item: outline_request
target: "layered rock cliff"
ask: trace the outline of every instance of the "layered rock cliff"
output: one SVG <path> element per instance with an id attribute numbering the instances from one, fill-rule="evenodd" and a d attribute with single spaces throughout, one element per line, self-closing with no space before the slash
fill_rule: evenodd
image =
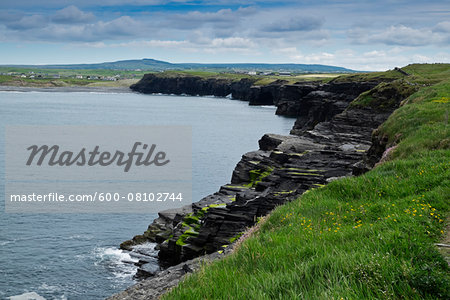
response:
<path id="1" fill-rule="evenodd" d="M 254 103 L 268 104 L 265 99 L 271 98 L 280 110 L 289 111 L 297 120 L 289 136 L 270 134 L 264 135 L 259 142 L 260 149 L 243 155 L 232 175 L 231 183 L 221 187 L 219 191 L 185 207 L 161 212 L 145 233 L 121 244 L 121 248 L 132 251 L 133 245 L 149 241 L 158 243 L 160 263 L 164 266 L 175 265 L 199 256 L 220 251 L 235 240 L 250 226 L 277 206 L 297 198 L 311 188 L 319 188 L 337 178 L 365 172 L 380 158 L 384 150 L 381 138 L 371 134 L 416 88 L 406 81 L 398 80 L 390 83 L 364 82 L 331 82 L 326 84 L 312 83 L 305 83 L 290 85 L 278 82 L 271 86 L 266 86 L 264 97 Z M 251 95 L 261 93 L 261 88 L 250 87 L 241 95 Z M 179 264 L 175 269 L 183 268 L 183 264 Z M 157 273 L 154 280 L 159 281 Z M 154 86 L 146 90 L 153 91 Z"/>
<path id="2" fill-rule="evenodd" d="M 292 117 L 301 117 L 298 124 L 294 129 L 311 128 L 319 122 L 324 121 L 338 113 L 342 112 L 349 103 L 361 93 L 370 89 L 377 85 L 377 81 L 363 82 L 365 81 L 337 82 L 332 81 L 328 83 L 314 82 L 300 82 L 293 84 L 286 84 L 289 82 L 282 80 L 278 80 L 266 85 L 254 85 L 258 78 L 245 78 L 237 80 L 222 78 L 206 78 L 188 75 L 171 77 L 157 74 L 146 74 L 139 82 L 131 86 L 132 90 L 143 93 L 155 93 L 199 96 L 212 95 L 220 97 L 230 96 L 234 99 L 248 101 L 250 105 L 277 105 L 277 114 Z"/>
<path id="3" fill-rule="evenodd" d="M 145 74 L 143 78 L 138 82 L 129 87 L 133 90 L 142 93 L 156 93 L 182 95 L 201 96 L 212 95 L 220 97 L 225 97 L 229 95 L 236 99 L 241 99 L 245 100 L 249 99 L 250 89 L 256 79 L 245 78 L 238 81 L 230 79 L 205 78 L 197 76 L 182 76 L 170 77 L 158 76 L 158 74 Z"/>

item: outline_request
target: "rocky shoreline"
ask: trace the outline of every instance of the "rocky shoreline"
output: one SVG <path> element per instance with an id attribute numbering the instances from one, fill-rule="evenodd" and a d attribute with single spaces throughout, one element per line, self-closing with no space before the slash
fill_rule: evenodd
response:
<path id="1" fill-rule="evenodd" d="M 149 299 L 156 298 L 178 282 L 187 272 L 199 265 L 197 257 L 216 258 L 249 227 L 255 224 L 259 217 L 264 216 L 277 206 L 297 198 L 309 189 L 318 188 L 337 178 L 364 173 L 378 161 L 384 151 L 383 138 L 371 133 L 416 89 L 410 86 L 407 81 L 399 80 L 388 84 L 380 81 L 360 82 L 332 82 L 325 84 L 317 82 L 300 83 L 289 85 L 279 82 L 263 87 L 253 87 L 247 82 L 227 83 L 201 79 L 172 78 L 160 80 L 154 75 L 146 75 L 141 81 L 131 87 L 134 91 L 157 93 L 178 93 L 188 84 L 191 89 L 183 90 L 185 94 L 209 94 L 224 96 L 231 94 L 233 98 L 247 101 L 251 104 L 277 105 L 277 114 L 296 116 L 297 120 L 289 136 L 266 134 L 259 141 L 259 150 L 244 154 L 234 170 L 230 184 L 222 186 L 219 191 L 185 207 L 161 212 L 145 233 L 121 244 L 122 249 L 132 251 L 134 245 L 150 241 L 158 244 L 160 264 L 167 269 L 158 273 L 146 273 L 151 277 L 110 299 L 139 299 L 136 294 Z M 362 101 L 368 94 L 371 99 L 369 103 Z M 392 99 L 387 106 L 385 99 Z"/>

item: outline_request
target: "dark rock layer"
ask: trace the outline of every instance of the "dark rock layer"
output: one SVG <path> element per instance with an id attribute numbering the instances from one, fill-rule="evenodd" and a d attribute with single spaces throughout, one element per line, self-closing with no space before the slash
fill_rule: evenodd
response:
<path id="1" fill-rule="evenodd" d="M 166 77 L 159 76 L 156 74 L 145 74 L 143 78 L 137 83 L 129 87 L 134 91 L 145 93 L 157 93 L 183 95 L 181 94 L 196 96 L 214 95 L 220 97 L 225 97 L 231 94 L 233 98 L 238 99 L 247 100 L 251 92 L 250 88 L 256 80 L 246 78 L 236 81 L 229 79 L 204 78 L 197 76 L 188 76 Z"/>
<path id="2" fill-rule="evenodd" d="M 196 76 L 187 76 L 166 77 L 156 74 L 146 74 L 139 82 L 131 86 L 132 90 L 143 93 L 183 94 L 196 96 L 212 95 L 222 97 L 231 95 L 233 99 L 248 101 L 250 105 L 277 105 L 277 114 L 292 117 L 299 117 L 298 123 L 294 128 L 292 133 L 296 134 L 305 129 L 311 129 L 319 122 L 324 121 L 343 111 L 348 104 L 361 93 L 370 89 L 377 85 L 377 82 L 332 82 L 324 84 L 319 82 L 301 82 L 290 85 L 284 80 L 278 80 L 263 86 L 255 86 L 256 78 L 245 78 L 240 80 L 207 78 Z"/>

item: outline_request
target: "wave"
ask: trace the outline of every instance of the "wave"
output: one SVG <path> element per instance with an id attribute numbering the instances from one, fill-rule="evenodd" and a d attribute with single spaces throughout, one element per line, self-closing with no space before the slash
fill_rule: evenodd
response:
<path id="1" fill-rule="evenodd" d="M 12 300 L 45 300 L 47 299 L 41 296 L 35 292 L 27 292 L 20 295 L 10 296 L 9 299 Z"/>
<path id="2" fill-rule="evenodd" d="M 2 241 L 0 242 L 0 246 L 3 246 L 17 242 L 15 241 L 17 240 L 14 240 L 10 241 Z"/>
<path id="3" fill-rule="evenodd" d="M 140 261 L 136 258 L 134 258 L 126 251 L 111 247 L 96 247 L 94 251 L 95 260 L 94 265 L 98 267 L 102 267 L 109 271 L 113 278 L 120 279 L 131 279 L 135 274 L 138 267 L 134 264 Z"/>

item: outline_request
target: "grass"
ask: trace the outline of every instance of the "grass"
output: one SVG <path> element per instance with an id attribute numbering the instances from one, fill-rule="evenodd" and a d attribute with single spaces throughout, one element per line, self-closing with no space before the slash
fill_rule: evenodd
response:
<path id="1" fill-rule="evenodd" d="M 284 81 L 288 84 L 294 84 L 298 82 L 313 81 L 319 81 L 325 83 L 330 81 L 337 77 L 341 76 L 343 74 L 337 74 L 326 73 L 322 74 L 303 74 L 291 76 L 265 76 L 255 82 L 255 85 L 261 85 L 259 86 L 267 85 L 273 83 L 278 80 L 280 80 Z"/>
<path id="2" fill-rule="evenodd" d="M 444 78 L 450 78 L 450 64 L 412 64 L 402 68 L 403 71 L 407 72 L 410 76 L 405 75 L 396 70 L 391 70 L 384 72 L 361 73 L 348 75 L 343 75 L 333 80 L 336 82 L 365 81 L 374 81 L 372 80 L 388 82 L 399 79 L 406 79 L 409 81 L 424 84 L 433 84 L 439 82 Z"/>
<path id="3" fill-rule="evenodd" d="M 398 161 L 389 163 L 362 177 L 337 181 L 320 190 L 308 193 L 299 200 L 276 209 L 254 237 L 248 239 L 236 253 L 221 261 L 214 263 L 188 278 L 169 295 L 166 299 L 245 299 L 249 295 L 254 299 L 288 298 L 297 299 L 358 299 L 367 298 L 394 299 L 403 297 L 412 299 L 429 298 L 441 298 L 449 292 L 447 266 L 431 243 L 439 238 L 443 227 L 442 214 L 449 209 L 446 194 L 450 194 L 448 151 L 438 151 L 419 156 L 410 161 Z"/>
<path id="4" fill-rule="evenodd" d="M 409 97 L 404 101 L 404 105 L 395 111 L 383 125 L 377 130 L 377 134 L 388 138 L 388 146 L 396 146 L 395 150 L 392 154 L 392 158 L 406 158 L 412 153 L 438 149 L 450 149 L 450 128 L 448 122 L 448 117 L 450 109 L 450 77 L 444 77 L 442 81 L 432 86 L 423 88 Z"/>
<path id="5" fill-rule="evenodd" d="M 115 81 L 91 80 L 86 79 L 66 78 L 53 79 L 47 78 L 29 79 L 31 78 L 21 78 L 5 75 L 0 75 L 0 85 L 9 86 L 34 87 L 66 87 L 70 86 L 72 87 L 76 86 L 91 87 L 128 87 L 132 84 L 137 82 L 140 79 L 123 79 Z"/>
<path id="6" fill-rule="evenodd" d="M 255 80 L 259 77 L 245 74 L 214 72 L 197 70 L 181 71 L 166 71 L 158 73 L 158 76 L 171 78 L 172 77 L 195 76 L 201 77 L 207 79 L 223 79 L 227 80 L 238 81 L 244 78 L 255 79 Z"/>
<path id="7" fill-rule="evenodd" d="M 418 80 L 439 82 L 429 87 L 420 87 L 419 91 L 408 97 L 400 108 L 379 128 L 377 133 L 388 136 L 390 146 L 396 146 L 389 161 L 361 176 L 335 181 L 322 188 L 311 190 L 298 199 L 275 209 L 255 234 L 243 242 L 235 252 L 223 259 L 204 266 L 197 272 L 189 276 L 163 298 L 168 299 L 450 299 L 450 274 L 448 264 L 433 244 L 443 237 L 446 220 L 450 209 L 450 161 L 448 115 L 450 90 L 448 76 L 441 76 L 448 72 L 448 66 L 437 71 L 429 65 L 403 68 Z"/>
<path id="8" fill-rule="evenodd" d="M 406 78 L 411 82 L 423 84 L 432 84 L 437 82 L 444 76 L 450 77 L 449 64 L 414 64 L 401 68 L 412 76 L 407 76 L 395 70 L 391 70 L 386 72 L 376 72 L 352 74 L 338 74 L 334 73 L 312 74 L 293 74 L 293 76 L 263 76 L 243 74 L 197 70 L 180 71 L 175 70 L 158 73 L 158 76 L 168 77 L 191 76 L 198 76 L 204 78 L 226 79 L 236 81 L 246 78 L 255 80 L 254 85 L 268 85 L 278 80 L 284 81 L 288 84 L 292 84 L 304 81 L 319 81 L 325 83 L 330 81 L 339 82 L 366 81 L 376 81 L 389 82 Z"/>
<path id="9" fill-rule="evenodd" d="M 353 82 L 358 81 L 356 82 L 363 81 L 381 81 L 388 82 L 399 79 L 403 78 L 406 76 L 395 70 L 389 70 L 391 71 L 381 72 L 361 73 L 349 75 L 343 75 L 333 80 L 335 82 Z"/>
<path id="10" fill-rule="evenodd" d="M 182 71 L 174 70 L 172 71 L 166 71 L 159 73 L 158 72 L 158 76 L 165 77 L 170 77 L 197 76 L 208 79 L 212 78 L 217 79 L 223 79 L 227 80 L 238 81 L 245 78 L 250 79 L 254 81 L 254 85 L 268 85 L 278 80 L 284 81 L 288 84 L 293 84 L 297 82 L 306 81 L 316 81 L 327 82 L 341 75 L 341 74 L 332 73 L 316 74 L 301 74 L 290 76 L 283 76 L 273 75 L 267 76 L 255 75 L 251 75 L 238 73 L 216 72 L 196 70 Z"/>
<path id="11" fill-rule="evenodd" d="M 398 79 L 391 82 L 383 82 L 378 85 L 374 88 L 361 94 L 351 103 L 350 107 L 371 107 L 379 110 L 390 109 L 403 99 L 408 97 L 419 89 L 419 87 L 410 83 L 403 79 Z"/>
<path id="12" fill-rule="evenodd" d="M 445 78 L 450 78 L 450 64 L 411 64 L 402 69 L 412 75 L 413 81 L 414 79 L 417 83 L 428 84 L 434 84 L 440 82 Z"/>
<path id="13" fill-rule="evenodd" d="M 254 187 L 266 177 L 270 175 L 272 173 L 273 169 L 274 168 L 268 168 L 266 169 L 260 169 L 250 170 L 249 173 L 250 177 L 250 181 L 248 184 L 244 184 L 244 186 L 249 187 L 249 188 Z"/>
<path id="14" fill-rule="evenodd" d="M 19 86 L 42 87 L 53 87 L 76 86 L 86 86 L 94 82 L 99 82 L 101 81 L 83 79 L 69 78 L 53 79 L 47 78 L 39 79 L 21 78 L 5 75 L 0 75 L 0 84 L 10 86 Z"/>
<path id="15" fill-rule="evenodd" d="M 149 71 L 123 70 L 99 69 L 49 69 L 36 67 L 34 68 L 27 68 L 11 66 L 0 66 L 0 73 L 7 73 L 11 72 L 18 73 L 30 74 L 30 72 L 34 72 L 36 74 L 58 74 L 64 77 L 79 75 L 88 76 L 114 76 L 116 75 L 129 76 L 134 74 L 138 77 L 142 77 L 145 73 L 149 73 Z"/>
<path id="16" fill-rule="evenodd" d="M 7 73 L 12 72 L 17 74 L 15 75 L 0 75 L 0 85 L 13 86 L 38 87 L 55 87 L 78 86 L 116 87 L 127 87 L 136 82 L 146 73 L 150 73 L 146 71 L 116 70 L 96 69 L 53 69 L 33 68 L 11 67 L 0 66 L 0 73 Z M 120 75 L 121 80 L 114 81 L 92 80 L 86 79 L 86 76 L 102 76 L 107 77 Z M 33 74 L 37 77 L 34 78 L 21 78 L 19 74 L 24 74 L 28 76 Z M 82 75 L 84 79 L 78 79 L 74 77 L 77 75 Z M 54 75 L 60 75 L 62 78 L 52 78 Z M 38 78 L 39 75 L 44 78 Z"/>
<path id="17" fill-rule="evenodd" d="M 112 81 L 96 81 L 88 84 L 89 87 L 128 87 L 133 84 L 137 83 L 140 80 L 138 79 L 120 79 L 122 80 Z"/>

